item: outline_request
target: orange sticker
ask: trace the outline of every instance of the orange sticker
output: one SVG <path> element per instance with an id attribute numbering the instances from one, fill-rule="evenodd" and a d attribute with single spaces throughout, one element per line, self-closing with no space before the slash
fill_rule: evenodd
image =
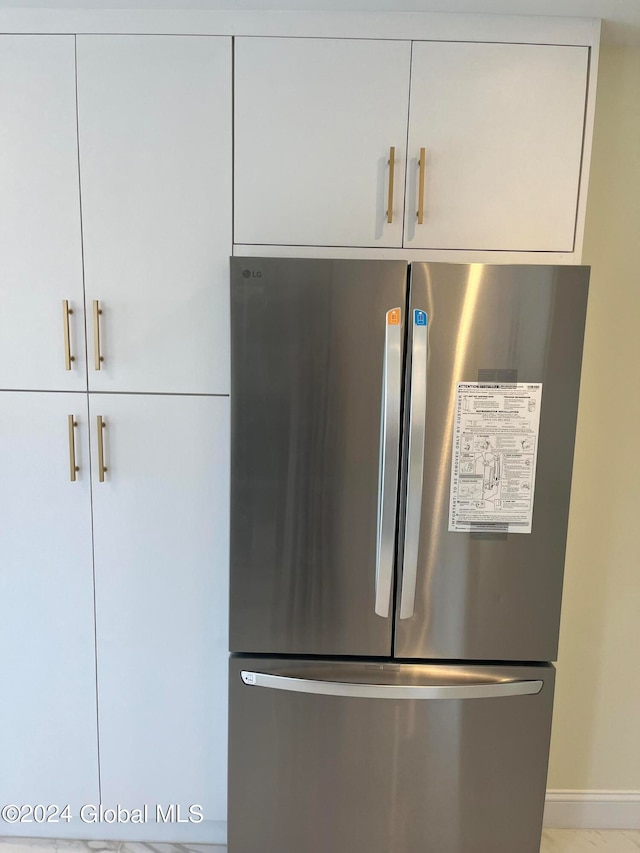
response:
<path id="1" fill-rule="evenodd" d="M 399 325 L 401 321 L 401 310 L 398 308 L 392 310 L 387 313 L 387 325 Z"/>

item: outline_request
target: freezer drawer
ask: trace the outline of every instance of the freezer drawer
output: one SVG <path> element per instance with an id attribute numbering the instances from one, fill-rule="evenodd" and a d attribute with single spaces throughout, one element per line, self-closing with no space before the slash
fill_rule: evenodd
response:
<path id="1" fill-rule="evenodd" d="M 229 853 L 453 853 L 538 853 L 542 823 L 555 672 L 552 666 L 423 665 L 269 660 L 262 658 L 232 658 L 230 664 L 229 821 Z"/>

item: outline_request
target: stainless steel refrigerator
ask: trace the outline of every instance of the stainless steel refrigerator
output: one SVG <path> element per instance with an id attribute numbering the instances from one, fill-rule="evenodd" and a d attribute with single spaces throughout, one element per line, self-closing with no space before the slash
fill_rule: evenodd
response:
<path id="1" fill-rule="evenodd" d="M 537 853 L 540 842 L 552 708 L 565 547 L 589 272 L 585 267 L 459 265 L 381 261 L 235 258 L 231 260 L 232 382 L 229 807 L 229 853 Z"/>

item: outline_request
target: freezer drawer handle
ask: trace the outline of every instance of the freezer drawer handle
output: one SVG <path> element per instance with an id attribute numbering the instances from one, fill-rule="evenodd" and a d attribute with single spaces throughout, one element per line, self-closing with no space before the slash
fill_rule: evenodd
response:
<path id="1" fill-rule="evenodd" d="M 389 618 L 394 562 L 400 430 L 401 380 L 401 329 L 401 307 L 386 312 L 386 321 L 381 414 L 376 560 L 375 613 L 385 618 Z"/>
<path id="2" fill-rule="evenodd" d="M 409 418 L 409 438 L 404 547 L 400 609 L 400 619 L 408 619 L 414 615 L 422 502 L 424 457 L 425 447 L 427 378 L 427 345 L 428 315 L 424 310 L 413 309 L 411 380 Z"/>
<path id="3" fill-rule="evenodd" d="M 303 693 L 355 698 L 426 700 L 437 699 L 468 699 L 491 698 L 539 694 L 543 687 L 543 680 L 523 680 L 501 681 L 462 685 L 398 685 L 351 683 L 312 680 L 243 670 L 241 674 L 242 682 L 247 686 L 254 686 Z"/>

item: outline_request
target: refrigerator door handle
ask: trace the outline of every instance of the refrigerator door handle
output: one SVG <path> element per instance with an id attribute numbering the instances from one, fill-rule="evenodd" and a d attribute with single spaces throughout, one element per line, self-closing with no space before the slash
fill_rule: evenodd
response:
<path id="1" fill-rule="evenodd" d="M 496 698 L 539 694 L 543 687 L 543 680 L 520 680 L 488 681 L 474 684 L 402 685 L 351 683 L 308 679 L 243 670 L 241 674 L 242 682 L 247 686 L 261 687 L 301 693 L 354 698 L 398 699 L 419 700 Z"/>
<path id="2" fill-rule="evenodd" d="M 389 619 L 393 577 L 399 457 L 402 353 L 401 322 L 401 307 L 387 311 L 386 322 L 381 413 L 376 561 L 375 614 Z"/>
<path id="3" fill-rule="evenodd" d="M 409 439 L 404 547 L 400 609 L 400 619 L 410 619 L 414 614 L 422 501 L 425 441 L 427 371 L 427 342 L 428 316 L 424 310 L 414 309 L 413 313 L 411 379 L 409 419 Z"/>

